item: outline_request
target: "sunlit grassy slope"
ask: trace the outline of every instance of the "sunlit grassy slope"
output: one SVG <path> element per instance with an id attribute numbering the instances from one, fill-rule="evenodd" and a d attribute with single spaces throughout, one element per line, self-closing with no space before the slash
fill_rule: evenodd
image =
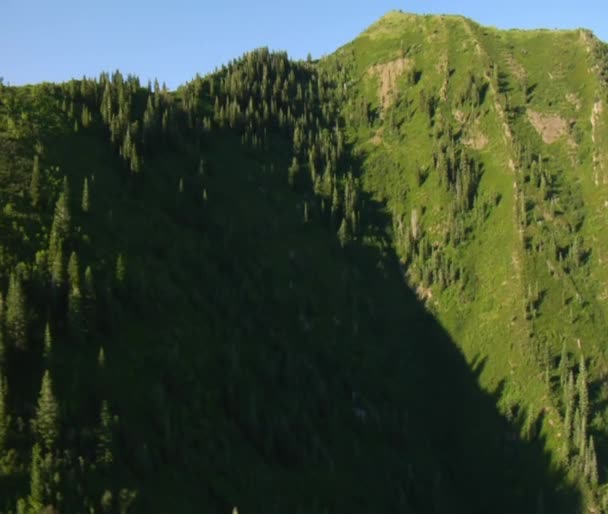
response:
<path id="1" fill-rule="evenodd" d="M 479 382 L 490 391 L 500 390 L 499 403 L 506 413 L 526 409 L 529 422 L 539 418 L 555 463 L 568 461 L 574 477 L 582 472 L 572 468 L 572 448 L 565 442 L 563 389 L 560 384 L 560 356 L 565 349 L 571 368 L 584 359 L 591 372 L 594 402 L 598 407 L 589 422 L 598 439 L 607 427 L 602 407 L 605 401 L 607 277 L 605 267 L 607 183 L 606 47 L 586 31 L 499 31 L 456 16 L 417 16 L 392 11 L 354 41 L 340 49 L 323 64 L 342 68 L 350 98 L 342 111 L 351 141 L 364 160 L 363 187 L 387 206 L 392 218 L 392 239 L 408 282 L 461 348 L 470 363 L 483 363 Z M 478 170 L 469 210 L 456 207 L 453 200 L 466 185 L 445 186 L 462 151 Z"/>

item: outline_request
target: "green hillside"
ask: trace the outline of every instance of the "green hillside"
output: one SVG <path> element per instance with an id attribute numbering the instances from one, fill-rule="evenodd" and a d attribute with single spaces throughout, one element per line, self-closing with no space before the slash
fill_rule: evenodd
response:
<path id="1" fill-rule="evenodd" d="M 608 240 L 603 234 L 608 196 L 608 47 L 586 31 L 498 31 L 459 17 L 410 15 L 393 11 L 327 59 L 303 62 L 260 48 L 172 91 L 117 72 L 65 83 L 0 89 L 0 513 L 202 512 L 279 513 L 543 513 L 608 512 L 607 476 L 608 442 L 606 334 L 608 311 Z"/>

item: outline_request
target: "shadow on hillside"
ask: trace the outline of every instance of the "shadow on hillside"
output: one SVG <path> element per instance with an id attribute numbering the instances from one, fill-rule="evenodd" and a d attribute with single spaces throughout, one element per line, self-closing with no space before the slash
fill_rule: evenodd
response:
<path id="1" fill-rule="evenodd" d="M 362 229 L 357 239 L 342 249 L 336 237 L 337 227 L 317 204 L 307 224 L 293 209 L 308 193 L 290 191 L 284 174 L 261 172 L 253 184 L 251 155 L 238 148 L 229 149 L 221 139 L 208 142 L 206 158 L 213 173 L 205 234 L 209 241 L 202 268 L 198 254 L 192 264 L 211 308 L 204 312 L 216 313 L 210 327 L 206 358 L 186 358 L 167 369 L 164 360 L 160 364 L 169 407 L 163 415 L 176 429 L 174 454 L 186 459 L 188 474 L 176 469 L 180 461 L 159 443 L 160 471 L 173 468 L 191 505 L 210 500 L 215 512 L 229 512 L 235 504 L 241 512 L 405 512 L 459 514 L 579 513 L 582 497 L 550 463 L 543 438 L 537 435 L 541 419 L 527 426 L 527 438 L 519 437 L 527 416 L 517 410 L 507 419 L 496 407 L 502 388 L 492 393 L 484 392 L 477 383 L 486 361 L 477 359 L 470 367 L 454 341 L 405 283 L 401 266 L 385 231 L 393 224 L 383 205 L 366 194 L 362 199 Z M 212 392 L 228 422 L 185 432 L 200 405 L 199 395 L 175 394 L 188 372 L 203 395 Z M 260 169 L 287 170 L 290 158 L 272 153 L 256 157 Z M 350 162 L 351 170 L 361 169 L 358 162 Z M 200 352 L 197 339 L 192 351 Z"/>
<path id="2" fill-rule="evenodd" d="M 383 254 L 368 246 L 356 245 L 349 249 L 350 257 L 363 274 L 380 283 L 377 293 L 392 299 L 391 311 L 384 311 L 395 332 L 381 342 L 391 348 L 383 365 L 386 378 L 409 368 L 398 355 L 405 352 L 418 367 L 415 371 L 418 385 L 414 391 L 402 391 L 402 399 L 415 409 L 420 432 L 426 433 L 437 454 L 441 456 L 440 469 L 441 479 L 451 483 L 452 502 L 456 498 L 462 508 L 471 513 L 579 512 L 581 508 L 581 493 L 568 483 L 564 471 L 555 469 L 545 448 L 545 440 L 540 434 L 542 418 L 529 422 L 526 413 L 516 407 L 507 420 L 496 407 L 505 383 L 490 393 L 481 389 L 478 380 L 488 359 L 475 359 L 469 366 L 457 345 L 406 284 L 397 257 L 387 242 Z M 392 224 L 383 207 L 368 197 L 366 203 L 366 218 L 378 227 L 388 227 Z M 435 504 L 431 512 L 458 512 L 454 505 Z"/>
<path id="3" fill-rule="evenodd" d="M 453 340 L 407 285 L 385 229 L 393 224 L 383 205 L 366 195 L 362 199 L 362 230 L 357 240 L 341 249 L 335 236 L 336 224 L 324 219 L 325 237 L 316 255 L 307 251 L 315 246 L 319 230 L 286 225 L 283 233 L 268 231 L 267 235 L 234 233 L 231 237 L 245 248 L 232 249 L 237 256 L 247 252 L 252 261 L 277 262 L 285 259 L 284 238 L 290 238 L 292 259 L 289 289 L 305 291 L 316 278 L 323 277 L 322 268 L 331 258 L 340 262 L 340 276 L 328 278 L 316 292 L 319 298 L 339 294 L 341 305 L 332 305 L 336 327 L 333 341 L 321 342 L 316 363 L 341 386 L 328 386 L 327 403 L 319 408 L 321 415 L 307 430 L 295 420 L 290 429 L 299 432 L 300 444 L 319 438 L 324 456 L 318 472 L 319 488 L 328 487 L 335 498 L 329 510 L 344 511 L 352 508 L 345 496 L 363 512 L 428 512 L 496 514 L 553 512 L 573 513 L 580 511 L 581 493 L 567 483 L 564 472 L 552 468 L 543 438 L 538 436 L 541 419 L 526 425 L 526 438 L 519 437 L 526 422 L 525 412 L 514 412 L 508 419 L 496 408 L 503 384 L 491 394 L 482 390 L 477 382 L 486 361 L 476 359 L 471 367 Z M 287 443 L 268 444 L 275 450 L 268 450 L 252 436 L 251 440 L 266 461 L 277 461 L 289 468 L 303 466 L 308 459 L 289 452 Z M 339 438 L 351 432 L 360 435 L 363 447 L 355 443 L 353 462 L 338 449 L 344 444 Z M 353 412 L 335 414 L 337 430 L 324 435 L 324 415 L 346 403 Z M 254 191 L 248 197 L 250 214 L 258 211 L 266 200 Z M 344 489 L 321 477 L 346 476 Z M 261 334 L 266 330 L 264 319 L 253 319 Z M 267 399 L 272 403 L 282 394 L 274 388 Z M 382 506 L 373 499 L 386 494 L 392 495 Z M 246 421 L 240 424 L 246 437 L 253 430 Z M 288 164 L 277 159 L 275 169 L 286 169 Z M 358 161 L 348 163 L 353 170 L 361 169 Z M 304 351 L 312 352 L 313 345 L 307 342 Z M 295 335 L 291 351 L 298 351 Z M 320 470 L 325 466 L 332 470 L 326 475 Z M 303 494 L 312 498 L 314 492 L 303 490 Z M 284 178 L 279 179 L 288 194 Z M 301 322 L 294 316 L 293 327 Z M 234 185 L 234 177 L 225 177 Z M 392 455 L 384 455 L 388 446 Z"/>

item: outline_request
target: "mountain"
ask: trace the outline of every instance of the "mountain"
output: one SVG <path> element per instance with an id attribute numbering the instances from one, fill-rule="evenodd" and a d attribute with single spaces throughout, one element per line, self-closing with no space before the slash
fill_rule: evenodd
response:
<path id="1" fill-rule="evenodd" d="M 605 351 L 608 241 L 603 235 L 608 197 L 608 47 L 587 31 L 499 31 L 456 16 L 418 16 L 392 11 L 347 45 L 320 61 L 291 61 L 285 53 L 257 49 L 173 91 L 116 72 L 64 83 L 0 88 L 0 512 L 282 512 L 543 513 L 608 512 L 605 490 L 608 424 Z"/>

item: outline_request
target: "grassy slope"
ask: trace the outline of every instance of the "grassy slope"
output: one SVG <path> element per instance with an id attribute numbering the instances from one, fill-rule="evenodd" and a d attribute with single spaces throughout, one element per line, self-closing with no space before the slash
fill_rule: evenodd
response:
<path id="1" fill-rule="evenodd" d="M 365 187 L 385 202 L 394 219 L 409 221 L 411 209 L 423 210 L 423 228 L 440 244 L 441 225 L 446 222 L 447 197 L 433 171 L 420 187 L 415 179 L 416 166 L 430 164 L 433 134 L 426 115 L 417 107 L 420 90 L 442 97 L 438 107 L 458 129 L 464 125 L 464 135 L 481 132 L 488 140 L 483 148 L 467 150 L 484 164 L 477 197 L 499 195 L 500 201 L 457 249 L 459 260 L 468 272 L 468 283 L 443 290 L 432 285 L 433 298 L 426 302 L 472 363 L 484 363 L 479 382 L 488 390 L 502 389 L 503 408 L 519 404 L 531 421 L 545 413 L 544 427 L 556 466 L 561 462 L 562 430 L 555 384 L 555 369 L 563 341 L 576 362 L 582 352 L 591 364 L 596 381 L 605 375 L 605 269 L 601 258 L 606 254 L 603 227 L 605 157 L 601 142 L 606 137 L 605 108 L 597 118 L 592 132 L 590 118 L 594 104 L 604 105 L 606 93 L 600 86 L 591 49 L 596 42 L 583 31 L 501 31 L 481 27 L 462 17 L 420 17 L 394 12 L 387 15 L 351 43 L 340 49 L 333 59 L 352 63 L 353 97 L 366 99 L 381 115 L 369 129 L 353 128 L 350 136 L 366 157 Z M 579 234 L 591 254 L 583 269 L 550 278 L 546 253 L 530 252 L 528 239 L 535 236 L 545 241 L 554 236 L 571 242 L 575 231 L 558 227 L 574 227 L 578 218 L 584 218 Z M 541 230 L 544 205 L 529 186 L 518 161 L 518 150 L 523 146 L 531 154 L 540 155 L 555 182 L 555 195 L 563 197 L 564 211 L 557 221 L 547 219 Z M 378 95 L 380 80 L 369 72 L 370 67 L 394 62 L 404 56 L 422 74 L 418 84 L 407 83 L 405 72 L 395 81 L 392 103 L 384 108 Z M 529 122 L 526 109 L 567 119 L 568 129 L 557 141 L 547 145 Z M 470 73 L 490 84 L 483 103 L 478 109 L 460 106 L 458 98 Z M 544 293 L 537 317 L 525 316 L 525 297 L 537 288 Z M 518 229 L 521 208 L 517 190 L 524 189 L 533 221 L 524 231 Z M 547 346 L 551 358 L 550 387 L 540 355 Z M 395 131 L 389 131 L 390 116 L 407 120 Z M 563 306 L 562 293 L 566 289 L 568 298 L 580 294 Z M 595 427 L 601 434 L 606 426 L 596 418 Z M 596 403 L 602 404 L 603 392 L 597 392 Z M 396 236 L 396 252 L 403 254 Z M 347 121 L 353 107 L 344 110 Z"/>

